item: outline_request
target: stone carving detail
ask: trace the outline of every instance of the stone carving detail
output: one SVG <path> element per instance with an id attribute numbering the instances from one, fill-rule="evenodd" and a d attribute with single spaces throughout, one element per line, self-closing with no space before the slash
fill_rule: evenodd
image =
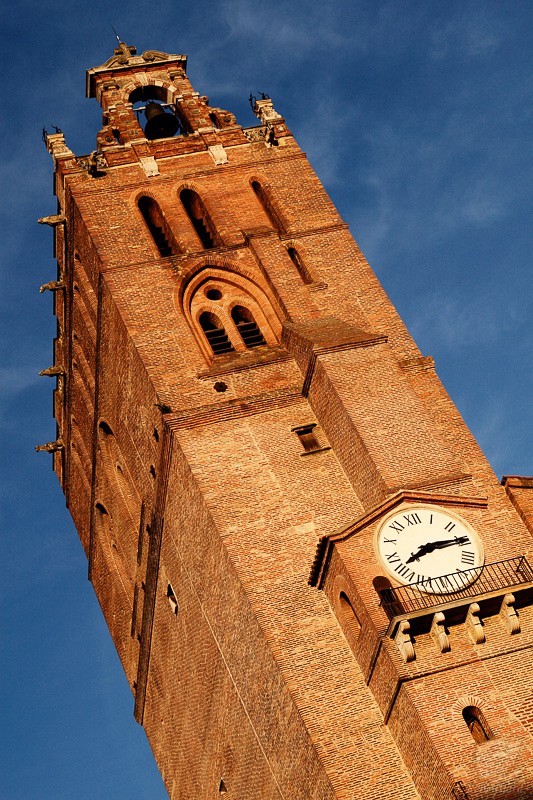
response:
<path id="1" fill-rule="evenodd" d="M 274 109 L 272 101 L 270 98 L 255 100 L 253 108 L 254 113 L 261 121 L 265 125 L 270 122 L 274 122 L 283 121 L 283 117 Z"/>
<path id="2" fill-rule="evenodd" d="M 85 157 L 76 159 L 76 162 L 79 167 L 87 170 L 88 174 L 95 178 L 104 174 L 107 167 L 107 162 L 103 153 L 95 150 Z"/>
<path id="3" fill-rule="evenodd" d="M 48 376 L 52 377 L 65 374 L 65 371 L 63 367 L 59 365 L 55 365 L 50 367 L 46 369 L 41 370 L 39 373 L 40 376 Z"/>
<path id="4" fill-rule="evenodd" d="M 394 638 L 399 651 L 402 658 L 406 663 L 415 660 L 415 653 L 410 634 L 410 624 L 408 620 L 401 620 Z"/>
<path id="5" fill-rule="evenodd" d="M 64 444 L 61 438 L 53 442 L 49 442 L 42 445 L 38 445 L 34 448 L 36 452 L 44 452 L 53 453 L 64 449 Z"/>
<path id="6" fill-rule="evenodd" d="M 62 280 L 53 280 L 40 286 L 39 292 L 42 293 L 47 290 L 54 292 L 59 290 L 65 288 L 65 282 Z"/>
<path id="7" fill-rule="evenodd" d="M 157 163 L 154 157 L 151 156 L 139 157 L 141 166 L 143 169 L 147 177 L 151 177 L 156 176 L 160 174 Z"/>
<path id="8" fill-rule="evenodd" d="M 509 593 L 504 596 L 501 606 L 499 614 L 500 619 L 502 620 L 509 634 L 513 635 L 520 632 L 521 628 L 519 618 L 515 608 L 514 609 L 515 598 L 513 594 Z"/>
<path id="9" fill-rule="evenodd" d="M 62 214 L 58 214 L 56 215 L 52 215 L 40 218 L 37 220 L 39 224 L 46 224 L 54 227 L 59 224 L 65 222 L 66 217 Z"/>
<path id="10" fill-rule="evenodd" d="M 449 638 L 446 632 L 444 623 L 445 621 L 445 616 L 443 612 L 438 612 L 434 614 L 430 632 L 430 634 L 440 652 L 442 653 L 450 651 L 450 647 Z"/>
<path id="11" fill-rule="evenodd" d="M 216 145 L 208 146 L 209 153 L 213 160 L 216 165 L 227 164 L 228 160 L 227 154 L 223 146 L 219 144 Z"/>
<path id="12" fill-rule="evenodd" d="M 469 607 L 465 623 L 467 631 L 472 641 L 476 644 L 480 644 L 485 642 L 485 635 L 482 623 L 478 615 L 480 610 L 480 607 L 478 603 L 472 603 Z"/>

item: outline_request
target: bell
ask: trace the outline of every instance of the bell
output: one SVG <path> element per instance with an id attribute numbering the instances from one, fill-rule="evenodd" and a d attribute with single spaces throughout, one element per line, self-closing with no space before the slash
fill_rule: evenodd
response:
<path id="1" fill-rule="evenodd" d="M 175 115 L 165 112 L 161 106 L 156 103 L 150 103 L 146 104 L 145 113 L 147 120 L 144 130 L 145 135 L 147 139 L 152 140 L 174 136 L 179 127 L 179 121 Z"/>

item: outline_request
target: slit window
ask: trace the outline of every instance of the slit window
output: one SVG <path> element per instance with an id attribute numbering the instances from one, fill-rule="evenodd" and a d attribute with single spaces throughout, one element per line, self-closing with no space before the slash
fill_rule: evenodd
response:
<path id="1" fill-rule="evenodd" d="M 283 234 L 285 230 L 285 227 L 279 215 L 273 206 L 271 198 L 263 186 L 257 181 L 252 181 L 251 186 L 270 222 L 272 226 L 279 234 Z"/>
<path id="2" fill-rule="evenodd" d="M 167 257 L 178 253 L 179 251 L 175 244 L 165 219 L 157 203 L 150 197 L 144 196 L 139 199 L 138 204 L 139 209 L 157 247 L 162 257 Z"/>
<path id="3" fill-rule="evenodd" d="M 172 611 L 175 616 L 179 615 L 178 614 L 178 603 L 176 595 L 173 588 L 170 582 L 167 587 L 167 597 Z"/>
<path id="4" fill-rule="evenodd" d="M 234 348 L 222 324 L 216 315 L 208 312 L 205 312 L 200 315 L 199 320 L 201 326 L 214 354 L 217 355 L 233 351 Z"/>
<path id="5" fill-rule="evenodd" d="M 310 284 L 314 282 L 310 274 L 302 260 L 297 250 L 293 247 L 289 247 L 287 251 L 300 276 L 305 284 Z"/>
<path id="6" fill-rule="evenodd" d="M 480 744 L 493 738 L 493 736 L 480 709 L 474 706 L 469 706 L 463 709 L 462 714 L 464 720 L 470 732 L 476 743 Z"/>
<path id="7" fill-rule="evenodd" d="M 232 319 L 235 324 L 245 346 L 249 349 L 266 344 L 265 340 L 253 316 L 249 310 L 241 306 L 235 306 L 232 310 L 231 315 Z"/>
<path id="8" fill-rule="evenodd" d="M 201 199 L 197 193 L 189 189 L 183 189 L 180 194 L 180 199 L 195 230 L 205 250 L 216 247 L 220 242 L 206 209 Z"/>

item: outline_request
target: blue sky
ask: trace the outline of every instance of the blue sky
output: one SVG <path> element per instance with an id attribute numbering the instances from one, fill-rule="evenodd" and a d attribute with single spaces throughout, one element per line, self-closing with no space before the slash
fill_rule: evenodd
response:
<path id="1" fill-rule="evenodd" d="M 39 295 L 38 286 L 55 277 L 51 229 L 35 224 L 38 217 L 55 212 L 51 161 L 41 140 L 41 127 L 61 126 L 71 147 L 79 156 L 93 150 L 101 113 L 96 101 L 84 99 L 85 69 L 105 62 L 115 46 L 112 24 L 129 45 L 189 55 L 189 75 L 196 89 L 214 104 L 232 110 L 243 125 L 255 125 L 247 100 L 251 90 L 270 93 L 424 353 L 435 357 L 438 373 L 498 474 L 532 474 L 532 295 L 529 265 L 532 197 L 531 120 L 533 8 L 529 2 L 408 2 L 223 0 L 111 6 L 108 2 L 19 2 L 3 9 L 2 209 L 0 406 L 3 545 L 1 596 L 2 737 L 0 744 L 0 800 L 141 800 L 167 797 L 142 730 L 132 719 L 133 701 L 86 574 L 86 561 L 46 454 L 34 454 L 33 445 L 53 439 L 52 378 L 38 378 L 38 371 L 51 364 L 54 329 L 51 294 Z"/>

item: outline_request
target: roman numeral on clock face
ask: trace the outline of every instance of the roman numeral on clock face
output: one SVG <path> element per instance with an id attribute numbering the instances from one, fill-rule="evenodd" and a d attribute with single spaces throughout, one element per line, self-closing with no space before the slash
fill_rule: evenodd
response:
<path id="1" fill-rule="evenodd" d="M 445 530 L 449 532 L 451 532 L 455 527 L 455 523 L 451 522 L 448 522 L 445 527 Z"/>
<path id="2" fill-rule="evenodd" d="M 465 550 L 461 550 L 461 563 L 466 565 L 473 566 L 475 563 L 475 553 L 471 551 Z"/>
<path id="3" fill-rule="evenodd" d="M 407 526 L 419 524 L 421 523 L 421 520 L 419 516 L 416 512 L 414 512 L 404 515 L 404 518 L 407 522 Z"/>

